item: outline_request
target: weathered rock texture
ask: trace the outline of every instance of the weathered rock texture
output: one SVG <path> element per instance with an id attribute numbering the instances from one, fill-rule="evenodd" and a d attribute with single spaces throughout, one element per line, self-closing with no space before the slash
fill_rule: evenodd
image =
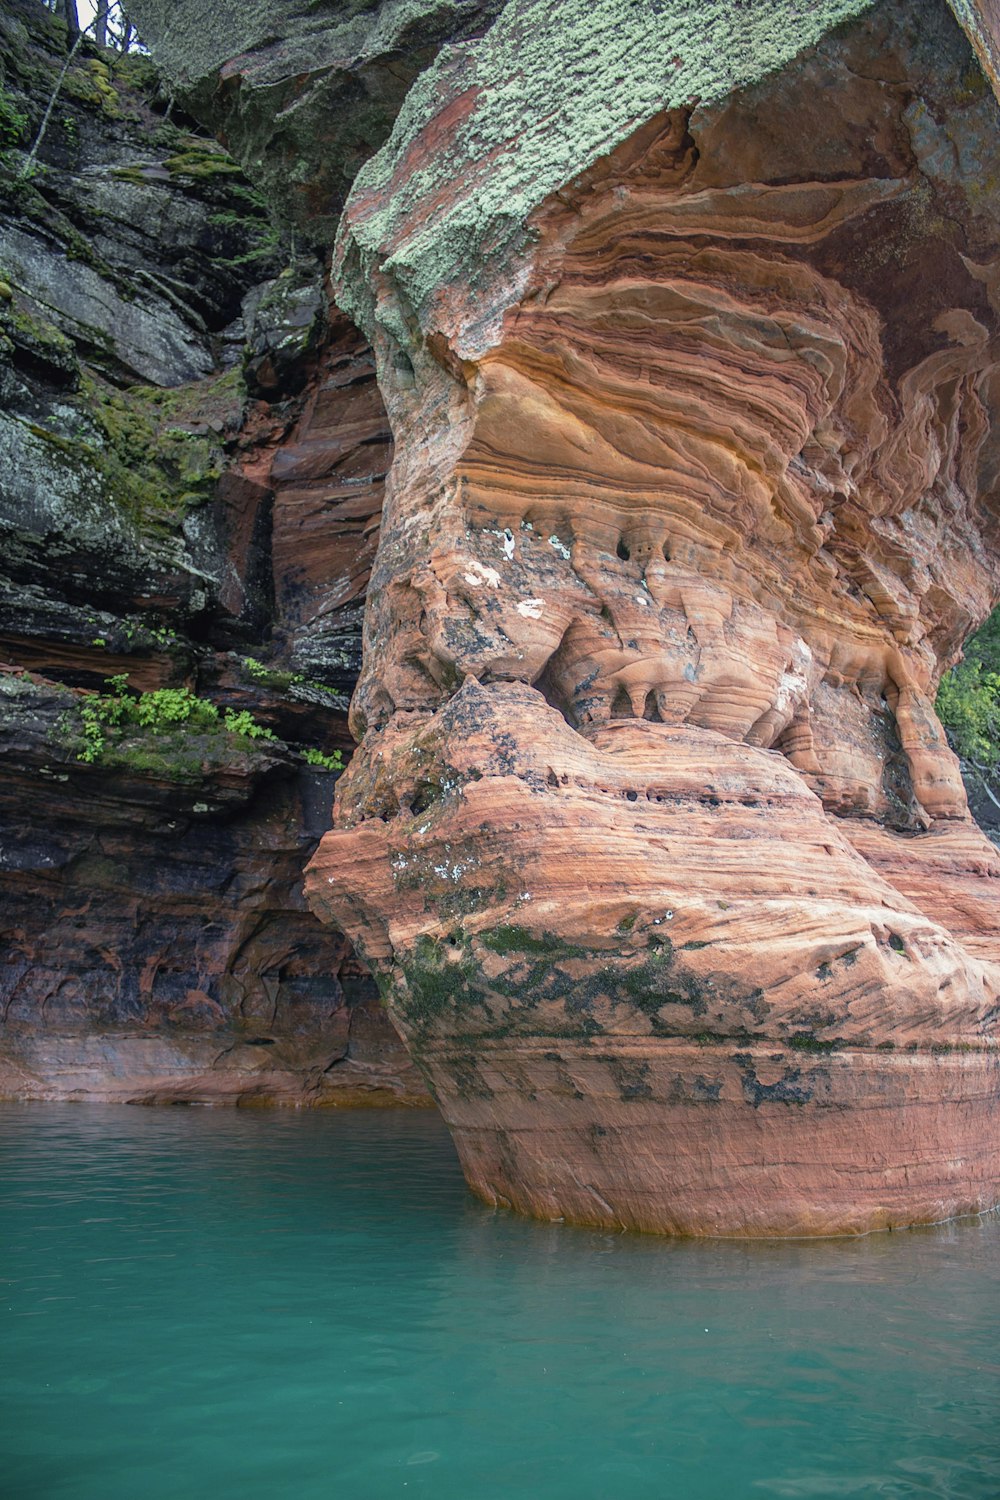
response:
<path id="1" fill-rule="evenodd" d="M 334 776 L 302 755 L 350 746 L 345 712 L 360 658 L 360 618 L 390 445 L 369 351 L 355 329 L 331 309 L 320 265 L 307 256 L 280 274 L 281 239 L 238 167 L 214 142 L 167 121 L 148 62 L 110 59 L 84 47 L 69 70 L 40 154 L 41 174 L 22 181 L 16 141 L 0 154 L 0 539 L 0 1094 L 35 1097 L 313 1103 L 428 1102 L 424 1087 L 381 1011 L 373 984 L 342 934 L 322 927 L 304 904 L 301 871 L 328 821 Z M 187 688 L 237 713 L 248 709 L 280 742 L 179 723 L 132 733 L 112 730 L 94 763 L 82 761 L 80 704 L 112 674 L 125 674 L 134 689 Z M 23 0 L 0 15 L 4 121 L 22 115 L 21 146 L 32 138 L 65 57 L 65 34 L 36 0 Z"/>
<path id="2" fill-rule="evenodd" d="M 1000 596 L 997 477 L 1000 112 L 974 52 L 944 2 L 649 6 L 636 0 L 513 0 L 483 40 L 447 50 L 414 88 L 389 143 L 358 176 L 338 243 L 338 296 L 372 339 L 396 442 L 366 620 L 366 661 L 352 711 L 360 744 L 307 883 L 313 908 L 348 932 L 378 974 L 389 1007 L 451 1125 L 470 1183 L 483 1197 L 547 1217 L 698 1234 L 847 1233 L 984 1209 L 1000 1192 L 998 853 L 971 821 L 959 772 L 932 708 L 939 673 Z"/>
<path id="3" fill-rule="evenodd" d="M 327 247 L 355 172 L 386 139 L 414 78 L 432 61 L 443 43 L 486 30 L 505 0 L 354 0 L 348 5 L 335 0 L 254 0 L 205 6 L 196 0 L 134 0 L 129 13 L 188 108 L 222 139 L 273 204 L 279 204 L 311 242 Z"/>

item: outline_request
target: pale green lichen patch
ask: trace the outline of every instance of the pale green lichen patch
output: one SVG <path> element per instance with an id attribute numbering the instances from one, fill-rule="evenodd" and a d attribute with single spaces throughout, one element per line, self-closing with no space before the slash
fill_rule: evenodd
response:
<path id="1" fill-rule="evenodd" d="M 1000 39 L 985 12 L 984 0 L 949 0 L 950 7 L 969 38 L 996 92 L 1000 83 Z"/>
<path id="2" fill-rule="evenodd" d="M 523 244 L 531 211 L 660 111 L 719 100 L 781 68 L 832 28 L 867 11 L 874 0 L 758 0 L 750 6 L 737 0 L 661 0 L 513 0 L 483 40 L 444 50 L 433 67 L 412 88 L 389 141 L 359 173 L 348 206 L 338 251 L 341 274 L 340 298 L 371 335 L 376 318 L 387 324 L 396 338 L 404 339 L 413 313 L 425 331 L 434 325 L 434 294 L 443 286 L 476 286 L 486 263 L 494 280 Z M 376 271 L 392 277 L 405 307 L 376 306 L 370 280 Z M 435 118 L 446 103 L 456 108 L 458 122 L 447 128 Z"/>

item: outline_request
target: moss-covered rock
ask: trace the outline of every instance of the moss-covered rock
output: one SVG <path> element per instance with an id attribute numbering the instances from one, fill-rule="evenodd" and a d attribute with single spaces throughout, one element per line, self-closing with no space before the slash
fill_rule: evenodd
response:
<path id="1" fill-rule="evenodd" d="M 192 0 L 136 0 L 129 11 L 188 110 L 223 138 L 265 197 L 290 220 L 309 243 L 325 247 L 332 238 L 339 210 L 358 168 L 384 142 L 411 83 L 445 42 L 484 31 L 502 6 L 504 0 L 355 0 L 318 13 L 310 0 L 275 5 L 269 0 L 201 5 Z M 226 69 L 225 87 L 219 87 L 222 67 Z"/>

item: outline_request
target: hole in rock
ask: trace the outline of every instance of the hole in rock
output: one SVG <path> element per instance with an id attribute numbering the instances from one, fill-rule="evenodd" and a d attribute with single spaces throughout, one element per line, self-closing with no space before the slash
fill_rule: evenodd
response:
<path id="1" fill-rule="evenodd" d="M 659 723 L 663 722 L 657 702 L 655 692 L 651 690 L 646 697 L 643 716 L 648 721 Z"/>
<path id="2" fill-rule="evenodd" d="M 624 719 L 633 717 L 631 701 L 624 687 L 619 687 L 611 707 L 610 715 L 611 719 Z"/>
<path id="3" fill-rule="evenodd" d="M 638 799 L 638 793 L 634 790 L 628 790 L 625 794 L 626 799 L 632 802 L 636 802 Z"/>
<path id="4" fill-rule="evenodd" d="M 557 684 L 547 665 L 533 685 L 541 694 L 548 706 L 556 710 L 570 727 L 576 729 L 578 725 L 578 721 L 562 689 Z"/>
<path id="5" fill-rule="evenodd" d="M 546 780 L 546 784 L 551 787 L 558 788 L 560 784 L 559 779 L 554 770 L 550 768 Z"/>
<path id="6" fill-rule="evenodd" d="M 418 816 L 428 810 L 440 798 L 440 788 L 433 783 L 422 783 L 417 786 L 412 797 L 410 808 L 411 815 Z"/>
<path id="7" fill-rule="evenodd" d="M 671 550 L 669 542 L 663 542 L 662 553 L 665 561 L 671 561 Z"/>
<path id="8" fill-rule="evenodd" d="M 618 558 L 624 561 L 628 561 L 631 555 L 630 550 L 624 541 L 620 539 L 617 545 L 616 552 Z"/>

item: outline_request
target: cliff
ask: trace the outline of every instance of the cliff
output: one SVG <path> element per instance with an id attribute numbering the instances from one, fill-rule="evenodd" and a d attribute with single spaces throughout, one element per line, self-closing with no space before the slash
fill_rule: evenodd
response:
<path id="1" fill-rule="evenodd" d="M 360 659 L 360 621 L 390 445 L 367 346 L 329 303 L 321 264 L 308 254 L 288 264 L 289 238 L 230 157 L 188 117 L 172 118 L 150 62 L 81 48 L 67 70 L 34 170 L 24 176 L 27 153 L 68 52 L 64 29 L 34 0 L 24 0 L 0 17 L 4 143 L 0 240 L 0 661 L 1 826 L 0 1093 L 24 1097 L 336 1103 L 427 1101 L 423 1086 L 381 1011 L 372 981 L 342 934 L 321 927 L 302 898 L 302 868 L 327 825 L 338 756 L 350 746 L 345 713 Z"/>
<path id="2" fill-rule="evenodd" d="M 395 439 L 352 723 L 361 742 L 308 881 L 313 907 L 344 927 L 379 974 L 390 1009 L 433 1084 L 472 1183 L 482 1196 L 552 1218 L 691 1233 L 836 1233 L 975 1211 L 997 1199 L 997 852 L 976 826 L 932 703 L 940 672 L 1000 595 L 996 538 L 998 109 L 969 42 L 944 3 L 667 7 L 512 0 L 485 39 L 445 52 L 412 92 L 390 141 L 358 175 L 335 252 L 338 296 L 372 340 Z"/>
<path id="3" fill-rule="evenodd" d="M 242 221 L 250 249 L 228 253 L 230 306 L 188 308 L 153 243 L 137 259 L 171 289 L 169 335 L 110 348 L 57 318 L 46 369 L 47 431 L 68 402 L 79 422 L 147 410 L 141 442 L 118 456 L 133 486 L 150 451 L 181 492 L 157 518 L 132 501 L 110 535 L 74 519 L 52 604 L 51 520 L 11 581 L 16 612 L 39 591 L 44 628 L 21 629 L 14 661 L 46 676 L 10 686 L 12 762 L 26 787 L 48 778 L 59 794 L 19 886 L 29 932 L 18 1046 L 29 1049 L 84 965 L 36 900 L 51 868 L 59 921 L 109 933 L 79 1017 L 118 996 L 100 1031 L 129 1015 L 130 1038 L 225 1040 L 191 1087 L 258 1097 L 323 1099 L 350 1062 L 352 943 L 451 1127 L 470 1183 L 484 1198 L 548 1218 L 697 1234 L 838 1234 L 977 1211 L 998 1199 L 997 850 L 978 828 L 933 704 L 940 676 L 1000 598 L 997 465 L 1000 114 L 994 93 L 998 39 L 987 6 L 904 0 L 683 4 L 678 0 L 507 0 L 506 4 L 214 7 L 197 54 L 188 0 L 133 0 L 132 11 L 181 103 L 219 134 L 249 176 L 203 138 L 126 171 L 132 184 L 259 187 L 309 248 L 334 248 L 329 288 L 312 249 L 264 288 L 250 286 L 282 236 L 213 201 L 212 230 Z M 87 714 L 59 696 L 126 670 L 144 690 L 188 688 L 215 708 L 186 718 L 187 769 L 166 774 L 114 692 Z M 302 751 L 347 749 L 344 699 L 359 665 L 356 630 L 366 587 L 363 651 L 349 722 L 358 745 L 307 877 L 308 915 L 296 877 L 322 829 L 331 780 L 311 773 Z M 411 1097 L 397 1057 L 372 1084 Z M 19 264 L 16 297 L 55 303 Z M 181 414 L 145 391 L 199 391 Z M 169 444 L 201 442 L 196 478 Z M 47 990 L 32 992 L 42 950 L 56 956 Z M 77 735 L 53 762 L 53 723 Z M 99 605 L 98 635 L 71 620 Z M 193 151 L 208 173 L 170 169 Z M 247 385 L 233 409 L 233 360 Z"/>

